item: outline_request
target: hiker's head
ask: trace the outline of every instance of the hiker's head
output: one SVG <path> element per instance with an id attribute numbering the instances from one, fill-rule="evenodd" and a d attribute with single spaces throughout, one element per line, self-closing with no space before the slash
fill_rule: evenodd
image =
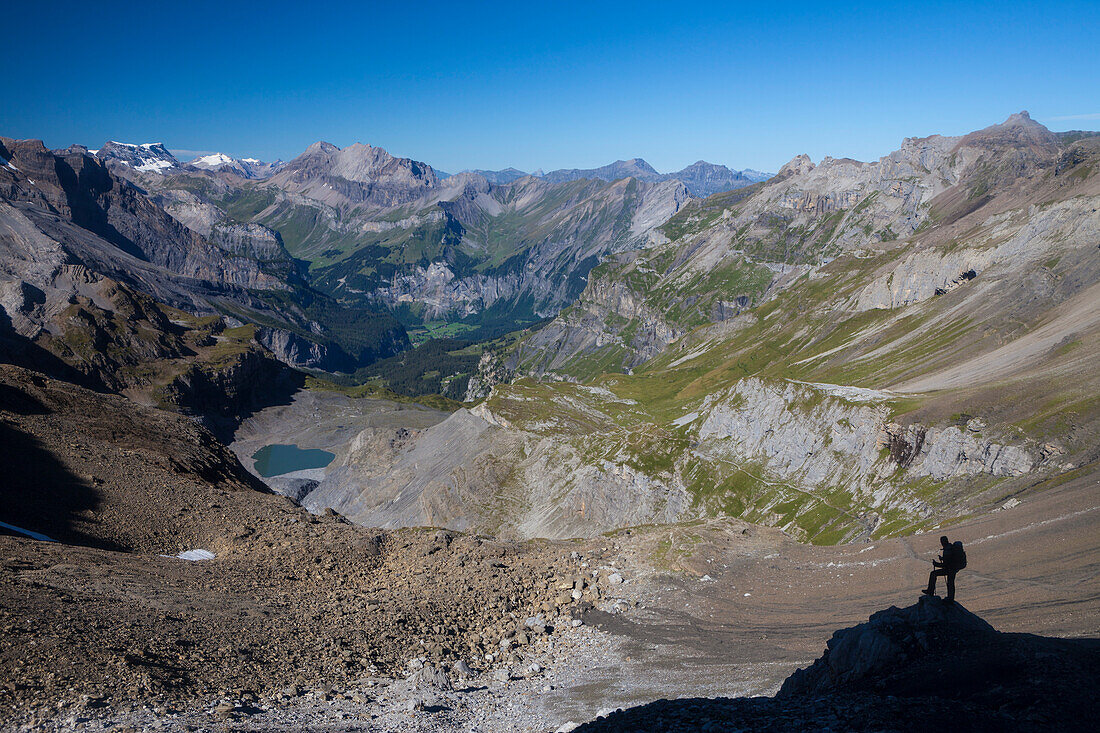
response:
<path id="1" fill-rule="evenodd" d="M 947 547 L 950 543 L 947 536 L 941 536 L 940 541 L 942 546 Z"/>

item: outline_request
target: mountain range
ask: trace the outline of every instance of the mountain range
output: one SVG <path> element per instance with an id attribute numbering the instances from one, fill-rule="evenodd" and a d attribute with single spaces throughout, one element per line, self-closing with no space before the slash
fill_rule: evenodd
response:
<path id="1" fill-rule="evenodd" d="M 693 196 L 706 197 L 719 192 L 732 190 L 767 179 L 772 175 L 749 169 L 740 171 L 732 170 L 723 165 L 712 164 L 701 160 L 676 172 L 661 175 L 643 159 L 635 158 L 627 161 L 621 160 L 595 169 L 559 169 L 545 173 L 540 170 L 528 174 L 514 168 L 509 168 L 497 171 L 479 170 L 471 171 L 496 184 L 506 184 L 528 175 L 551 182 L 558 183 L 586 179 L 595 179 L 611 181 L 629 177 L 639 180 L 652 182 L 674 180 L 682 182 Z"/>
<path id="2" fill-rule="evenodd" d="M 1023 112 L 968 134 L 909 138 L 875 161 L 795 156 L 775 175 L 703 197 L 637 159 L 589 171 L 442 175 L 429 165 L 367 145 L 314 144 L 285 165 L 211 155 L 182 163 L 160 144 L 48 149 L 41 141 L 0 138 L 0 429 L 8 472 L 0 488 L 0 628 L 1 702 L 19 726 L 210 727 L 212 719 L 244 729 L 303 728 L 356 717 L 387 727 L 515 728 L 519 699 L 531 728 L 573 730 L 565 715 L 594 720 L 586 729 L 689 727 L 883 728 L 939 715 L 975 729 L 1088 725 L 1097 641 L 999 633 L 960 602 L 980 606 L 1004 628 L 1072 637 L 1092 634 L 1100 552 L 1093 520 L 1100 453 L 1100 133 L 1050 131 Z M 918 596 L 943 532 L 966 542 L 971 558 L 955 604 Z M 276 448 L 325 460 L 270 469 Z M 696 180 L 730 180 L 721 169 L 697 163 Z M 662 661 L 637 650 L 658 639 Z"/>

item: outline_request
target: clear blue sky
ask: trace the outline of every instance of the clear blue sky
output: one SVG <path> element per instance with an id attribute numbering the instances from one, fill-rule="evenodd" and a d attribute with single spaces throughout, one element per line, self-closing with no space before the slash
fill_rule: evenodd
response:
<path id="1" fill-rule="evenodd" d="M 340 145 L 367 142 L 452 172 L 466 168 L 592 167 L 620 158 L 642 156 L 663 172 L 700 160 L 773 171 L 795 154 L 874 159 L 896 148 L 903 136 L 962 133 L 992 124 L 1023 108 L 1054 130 L 1100 128 L 1100 2 L 789 2 L 531 3 L 427 2 L 371 3 L 279 2 L 8 3 L 0 55 L 0 135 L 43 138 L 51 148 L 78 142 L 97 148 L 104 140 L 163 141 L 171 148 L 288 159 L 319 138 Z"/>

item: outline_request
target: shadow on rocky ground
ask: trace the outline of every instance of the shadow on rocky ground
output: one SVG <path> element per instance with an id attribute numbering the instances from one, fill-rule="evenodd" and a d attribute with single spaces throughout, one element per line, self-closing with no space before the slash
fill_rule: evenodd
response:
<path id="1" fill-rule="evenodd" d="M 0 422 L 0 441 L 6 454 L 3 480 L 0 484 L 0 501 L 5 506 L 4 517 L 10 525 L 43 533 L 53 539 L 111 550 L 124 549 L 115 543 L 85 531 L 80 515 L 95 512 L 101 503 L 101 497 L 93 482 L 75 475 L 33 436 Z M 48 410 L 31 397 L 5 387 L 0 393 L 4 409 L 41 414 Z M 0 532 L 19 535 L 21 533 L 0 528 Z"/>
<path id="2" fill-rule="evenodd" d="M 666 699 L 609 714 L 578 727 L 576 731 L 638 731 L 741 730 L 797 731 L 852 730 L 896 731 L 1091 730 L 1100 711 L 1094 693 L 1100 677 L 1100 639 L 1060 639 L 1027 634 L 1003 634 L 963 607 L 932 596 L 906 608 L 892 607 L 874 614 L 866 623 L 834 632 L 823 655 L 808 667 L 791 674 L 775 697 Z"/>

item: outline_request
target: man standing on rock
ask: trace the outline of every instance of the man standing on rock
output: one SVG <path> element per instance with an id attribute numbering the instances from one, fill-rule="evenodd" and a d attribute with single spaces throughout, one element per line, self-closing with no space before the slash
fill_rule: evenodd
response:
<path id="1" fill-rule="evenodd" d="M 939 560 L 932 560 L 934 570 L 930 573 L 928 587 L 922 592 L 927 595 L 935 595 L 935 591 L 937 576 L 945 576 L 947 589 L 946 602 L 953 602 L 955 591 L 955 578 L 958 571 L 966 567 L 966 555 L 961 541 L 950 543 L 947 536 L 941 536 L 940 540 L 943 550 Z"/>

